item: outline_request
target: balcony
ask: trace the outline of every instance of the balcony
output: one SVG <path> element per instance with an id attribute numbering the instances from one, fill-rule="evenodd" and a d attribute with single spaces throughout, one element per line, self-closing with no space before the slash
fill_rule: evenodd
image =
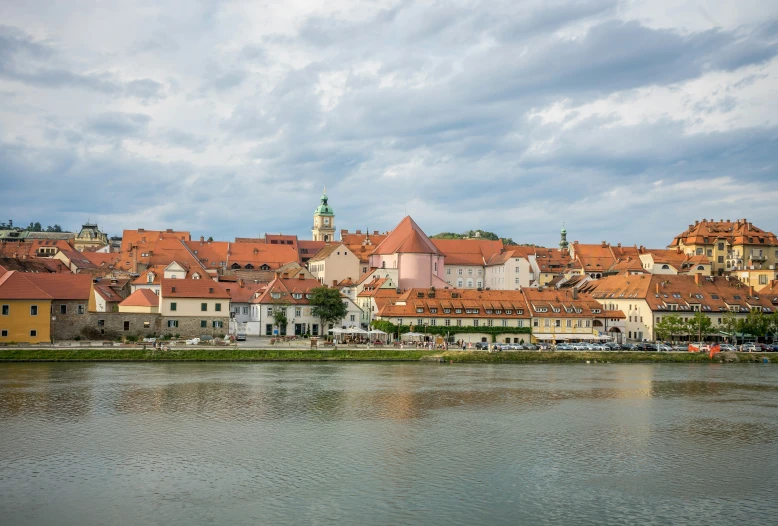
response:
<path id="1" fill-rule="evenodd" d="M 749 260 L 755 262 L 765 262 L 767 259 L 766 255 L 762 253 L 751 253 L 749 256 Z"/>

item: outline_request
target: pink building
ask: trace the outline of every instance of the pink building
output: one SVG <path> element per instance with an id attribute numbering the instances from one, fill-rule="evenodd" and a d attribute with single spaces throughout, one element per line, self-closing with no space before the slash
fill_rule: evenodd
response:
<path id="1" fill-rule="evenodd" d="M 407 215 L 397 226 L 376 248 L 370 256 L 370 266 L 374 268 L 397 269 L 397 286 L 402 289 L 415 288 L 427 288 L 432 287 L 443 288 L 449 286 L 441 277 L 444 267 L 444 256 L 435 245 L 412 219 Z"/>

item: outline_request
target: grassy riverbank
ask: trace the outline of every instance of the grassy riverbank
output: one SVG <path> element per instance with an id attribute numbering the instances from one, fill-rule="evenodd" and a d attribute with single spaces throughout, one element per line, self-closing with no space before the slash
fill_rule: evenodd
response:
<path id="1" fill-rule="evenodd" d="M 497 353 L 479 352 L 371 349 L 348 350 L 344 349 L 322 350 L 306 350 L 284 349 L 257 350 L 237 348 L 201 349 L 184 348 L 165 351 L 150 349 L 122 348 L 85 348 L 81 349 L 37 348 L 26 349 L 18 348 L 0 348 L 0 362 L 20 362 L 39 361 L 52 362 L 85 361 L 105 362 L 118 361 L 236 361 L 240 362 L 267 361 L 402 361 L 410 362 L 423 361 L 438 361 L 449 363 L 582 363 L 590 362 L 606 363 L 707 363 L 711 361 L 706 354 L 688 353 L 631 352 L 501 352 Z M 771 362 L 778 362 L 778 356 L 742 353 L 738 355 L 740 362 L 761 362 L 763 356 L 769 357 Z"/>

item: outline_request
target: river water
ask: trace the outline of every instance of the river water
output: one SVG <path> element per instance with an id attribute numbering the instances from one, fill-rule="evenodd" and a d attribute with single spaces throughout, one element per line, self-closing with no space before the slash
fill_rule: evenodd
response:
<path id="1" fill-rule="evenodd" d="M 778 367 L 769 365 L 605 365 L 269 364 L 176 364 L 0 364 L 0 521 L 3 525 L 180 524 L 422 524 L 426 525 L 517 524 L 772 524 L 778 519 Z"/>

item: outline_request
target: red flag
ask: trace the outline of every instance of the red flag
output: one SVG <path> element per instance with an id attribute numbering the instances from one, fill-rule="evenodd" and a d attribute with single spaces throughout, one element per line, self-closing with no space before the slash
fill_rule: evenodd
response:
<path id="1" fill-rule="evenodd" d="M 712 358 L 716 353 L 720 352 L 720 346 L 718 343 L 713 345 L 710 348 L 709 354 L 709 358 L 713 359 Z"/>
<path id="2" fill-rule="evenodd" d="M 690 343 L 688 346 L 688 351 L 691 352 L 699 352 L 700 350 L 699 346 L 694 345 Z"/>

